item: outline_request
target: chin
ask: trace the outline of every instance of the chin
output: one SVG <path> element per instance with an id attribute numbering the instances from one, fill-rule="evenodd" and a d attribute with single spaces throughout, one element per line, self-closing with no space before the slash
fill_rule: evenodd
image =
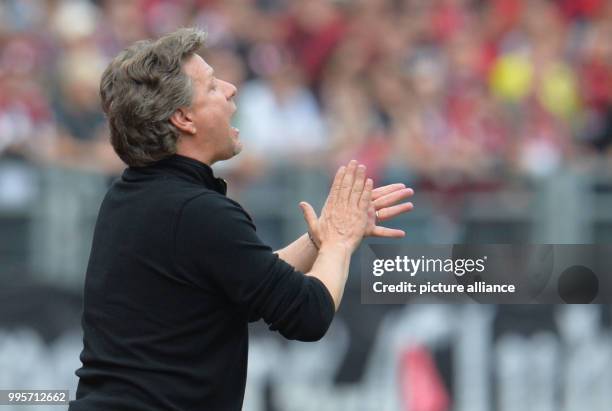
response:
<path id="1" fill-rule="evenodd" d="M 242 144 L 241 143 L 237 143 L 234 147 L 233 152 L 233 156 L 235 156 L 242 152 L 243 148 Z"/>
<path id="2" fill-rule="evenodd" d="M 242 145 L 240 144 L 236 144 L 216 161 L 225 161 L 230 159 L 234 157 L 239 154 L 242 150 Z"/>

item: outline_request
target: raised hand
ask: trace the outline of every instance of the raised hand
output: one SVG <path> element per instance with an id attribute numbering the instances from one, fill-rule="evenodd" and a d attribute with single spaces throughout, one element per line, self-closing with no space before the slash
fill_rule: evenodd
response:
<path id="1" fill-rule="evenodd" d="M 311 235 L 319 242 L 320 248 L 329 244 L 339 244 L 347 247 L 350 252 L 355 250 L 366 233 L 371 218 L 374 214 L 372 201 L 373 187 L 372 179 L 366 178 L 366 167 L 353 160 L 345 167 L 340 167 L 334 179 L 329 195 L 319 218 L 310 204 L 302 201 L 300 204 Z"/>

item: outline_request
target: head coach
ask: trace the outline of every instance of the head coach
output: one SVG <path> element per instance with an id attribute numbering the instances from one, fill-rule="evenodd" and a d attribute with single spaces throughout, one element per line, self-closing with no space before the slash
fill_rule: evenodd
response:
<path id="1" fill-rule="evenodd" d="M 261 319 L 289 340 L 314 341 L 324 336 L 340 303 L 352 254 L 364 236 L 401 237 L 404 232 L 375 225 L 380 221 L 410 210 L 413 204 L 404 201 L 413 191 L 399 183 L 375 189 L 363 166 L 354 161 L 338 170 L 320 217 L 308 203 L 300 203 L 309 231 L 284 249 L 274 252 L 258 238 L 253 221 L 240 205 L 226 196 L 226 182 L 214 176 L 211 165 L 240 153 L 239 131 L 231 126 L 236 87 L 216 77 L 213 69 L 196 53 L 204 44 L 204 32 L 187 27 L 153 41 L 140 41 L 119 53 L 104 72 L 100 87 L 102 107 L 109 121 L 112 146 L 128 167 L 112 185 L 101 204 L 85 281 L 84 295 L 82 367 L 76 371 L 79 381 L 75 400 L 70 403 L 69 411 L 151 411 L 238 410 L 242 407 L 246 378 L 248 346 L 248 322 Z"/>

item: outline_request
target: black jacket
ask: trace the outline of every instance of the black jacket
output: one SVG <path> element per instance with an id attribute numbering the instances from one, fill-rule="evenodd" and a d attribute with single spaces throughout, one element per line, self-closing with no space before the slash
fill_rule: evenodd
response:
<path id="1" fill-rule="evenodd" d="M 261 318 L 286 338 L 307 341 L 320 339 L 329 327 L 334 313 L 333 300 L 325 287 L 319 280 L 301 273 L 282 260 L 257 237 L 252 220 L 239 204 L 225 196 L 225 182 L 214 177 L 210 166 L 192 159 L 176 155 L 147 167 L 126 169 L 121 178 L 112 185 L 103 202 L 98 217 L 85 283 L 83 318 L 84 348 L 80 356 L 83 366 L 76 373 L 80 380 L 75 398 L 68 410 L 141 411 L 239 410 L 242 404 L 246 379 L 249 319 Z"/>

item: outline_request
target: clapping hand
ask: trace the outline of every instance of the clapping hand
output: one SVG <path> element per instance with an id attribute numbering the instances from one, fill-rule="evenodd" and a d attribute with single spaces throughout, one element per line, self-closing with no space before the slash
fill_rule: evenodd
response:
<path id="1" fill-rule="evenodd" d="M 405 231 L 398 229 L 393 229 L 377 225 L 377 223 L 394 218 L 413 209 L 413 203 L 404 201 L 415 192 L 401 183 L 396 183 L 372 189 L 369 203 L 364 211 L 367 215 L 367 223 L 362 237 L 399 238 L 405 236 Z M 365 179 L 365 166 L 359 164 L 354 160 L 339 169 L 328 198 L 321 212 L 321 217 L 317 218 L 316 214 L 311 205 L 305 202 L 300 203 L 311 237 L 316 244 L 320 245 L 322 240 L 320 226 L 322 219 L 327 218 L 331 211 L 338 207 L 332 207 L 335 203 L 336 193 L 342 185 L 342 181 L 347 182 L 344 176 L 355 176 L 355 182 L 359 181 L 358 185 L 363 186 Z M 354 177 L 350 177 L 350 182 L 352 185 Z M 350 191 L 349 187 L 344 188 Z"/>

